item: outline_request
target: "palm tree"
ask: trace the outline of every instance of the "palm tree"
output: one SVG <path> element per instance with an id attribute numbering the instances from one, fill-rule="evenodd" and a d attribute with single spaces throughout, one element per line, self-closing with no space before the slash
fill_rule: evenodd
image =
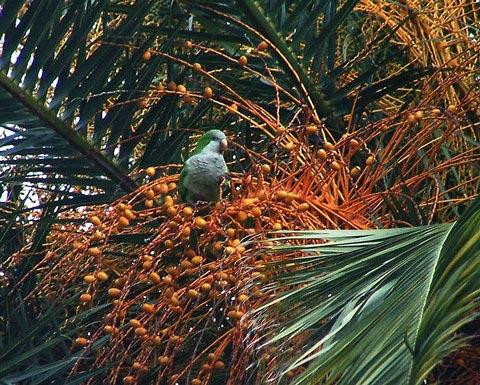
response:
<path id="1" fill-rule="evenodd" d="M 158 381 L 162 378 L 237 383 L 253 381 L 257 373 L 246 372 L 243 358 L 254 352 L 243 347 L 241 323 L 228 321 L 265 300 L 260 291 L 227 314 L 235 290 L 244 290 L 231 277 L 239 261 L 221 262 L 214 246 L 221 241 L 225 251 L 238 247 L 236 240 L 248 234 L 271 229 L 344 228 L 361 229 L 402 224 L 419 225 L 458 217 L 457 207 L 469 202 L 478 190 L 477 115 L 475 77 L 479 59 L 468 31 L 476 18 L 475 4 L 464 4 L 465 14 L 451 16 L 457 29 L 454 46 L 428 47 L 434 59 L 418 63 L 418 51 L 398 44 L 398 38 L 407 39 L 426 24 L 415 12 L 395 13 L 395 25 L 367 1 L 301 1 L 86 1 L 10 0 L 0 4 L 0 122 L 4 137 L 0 142 L 1 182 L 5 203 L 0 224 L 2 284 L 0 376 L 5 383 L 56 381 L 60 383 L 96 382 L 108 372 L 109 382 Z M 174 232 L 192 232 L 186 221 L 168 226 L 186 207 L 179 206 L 159 216 L 151 206 L 167 207 L 167 194 L 174 194 L 176 173 L 199 133 L 214 127 L 225 130 L 236 145 L 228 156 L 236 181 L 225 211 L 215 211 L 206 218 L 211 234 L 193 232 L 187 241 Z M 185 247 L 193 245 L 206 259 L 210 258 L 212 271 L 231 287 L 226 298 L 211 298 L 232 328 L 223 336 L 209 324 L 215 305 L 199 315 L 179 306 L 171 306 L 173 295 L 166 289 L 170 302 L 152 294 L 149 288 L 112 283 L 112 289 L 125 290 L 112 313 L 112 299 L 98 279 L 86 288 L 89 272 L 103 269 L 141 284 L 156 271 L 173 274 L 174 287 L 185 304 L 187 293 L 205 284 L 203 261 L 197 267 L 188 266 Z M 164 348 L 176 359 L 160 369 L 150 362 L 167 357 L 129 337 L 125 348 L 103 349 L 111 338 L 97 331 L 114 329 L 107 316 L 113 314 L 126 331 L 128 318 L 138 313 L 139 298 L 158 301 L 167 310 L 169 326 L 201 320 L 200 344 L 187 337 L 182 348 Z M 218 343 L 214 356 L 228 361 L 228 370 L 201 367 L 212 343 Z M 150 265 L 148 258 L 135 266 L 126 257 L 163 253 L 171 249 L 171 259 Z M 192 275 L 186 287 L 170 270 L 178 264 Z M 134 211 L 127 227 L 118 229 L 118 209 Z M 85 219 L 99 216 L 98 230 L 109 237 L 96 239 Z M 248 272 L 253 260 L 239 257 Z M 156 202 L 149 193 L 161 194 Z M 87 349 L 78 350 L 86 340 Z M 92 371 L 84 362 L 94 363 Z"/>

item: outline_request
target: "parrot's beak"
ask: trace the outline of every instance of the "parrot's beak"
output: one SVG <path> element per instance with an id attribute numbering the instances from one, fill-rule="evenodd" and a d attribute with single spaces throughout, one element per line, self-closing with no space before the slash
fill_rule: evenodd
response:
<path id="1" fill-rule="evenodd" d="M 224 139 L 220 141 L 220 150 L 221 152 L 225 151 L 228 147 L 228 143 L 226 139 Z"/>

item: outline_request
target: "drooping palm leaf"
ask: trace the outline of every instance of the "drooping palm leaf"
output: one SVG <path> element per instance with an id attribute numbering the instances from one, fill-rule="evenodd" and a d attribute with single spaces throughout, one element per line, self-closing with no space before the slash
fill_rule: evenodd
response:
<path id="1" fill-rule="evenodd" d="M 298 253 L 302 255 L 274 264 L 275 268 L 290 270 L 275 277 L 275 289 L 283 289 L 264 306 L 259 314 L 278 312 L 279 323 L 269 333 L 267 344 L 278 345 L 283 353 L 276 357 L 281 364 L 269 373 L 278 384 L 288 371 L 301 372 L 292 384 L 405 384 L 414 385 L 421 384 L 440 360 L 466 343 L 466 337 L 458 333 L 461 327 L 476 317 L 475 302 L 480 290 L 480 199 L 454 224 L 433 225 L 424 227 L 361 231 L 321 231 L 297 232 L 273 239 L 275 245 L 263 250 L 277 254 Z M 284 357 L 295 357 L 288 362 Z"/>
<path id="2" fill-rule="evenodd" d="M 0 60 L 0 125 L 8 131 L 0 146 L 0 155 L 7 157 L 9 162 L 16 165 L 15 174 L 21 177 L 37 175 L 56 177 L 62 175 L 71 178 L 67 180 L 45 179 L 45 185 L 91 186 L 110 191 L 128 192 L 135 190 L 136 184 L 128 177 L 133 144 L 146 132 L 132 133 L 131 126 L 141 118 L 136 100 L 144 96 L 165 60 L 157 58 L 148 63 L 142 63 L 142 54 L 157 36 L 157 30 L 143 36 L 139 31 L 146 16 L 152 12 L 154 1 L 140 2 L 119 8 L 104 0 L 91 2 L 77 1 L 54 2 L 39 0 L 29 2 L 21 1 L 7 1 L 0 10 L 2 49 Z M 123 149 L 114 155 L 114 150 L 121 141 L 129 141 L 128 154 Z M 113 100 L 122 107 L 105 111 L 106 100 Z M 43 166 L 41 171 L 33 169 L 26 163 L 34 158 L 36 166 Z M 70 166 L 64 170 L 53 167 L 59 160 Z M 172 26 L 177 28 L 182 18 L 173 16 Z M 175 34 L 163 42 L 167 50 Z M 155 127 L 150 118 L 145 132 Z M 7 180 L 16 183 L 20 181 Z"/>
<path id="3" fill-rule="evenodd" d="M 79 349 L 71 350 L 71 343 L 77 334 L 83 332 L 88 324 L 95 321 L 95 317 L 106 310 L 106 305 L 94 307 L 74 315 L 72 311 L 73 306 L 78 300 L 78 295 L 70 290 L 69 298 L 61 301 L 44 298 L 24 300 L 35 287 L 36 277 L 29 273 L 38 259 L 31 256 L 15 266 L 11 266 L 11 257 L 23 247 L 31 234 L 31 227 L 27 227 L 26 217 L 21 213 L 29 194 L 21 199 L 12 191 L 10 205 L 0 208 L 0 385 L 25 384 L 32 385 L 44 383 L 49 380 L 65 382 L 73 365 L 81 359 L 84 352 Z M 107 341 L 103 339 L 96 342 L 90 349 L 101 347 Z M 95 375 L 98 371 L 94 373 L 80 373 L 85 380 Z M 42 226 L 39 226 L 35 234 L 42 238 Z M 31 250 L 39 246 L 35 242 Z M 77 375 L 70 378 L 73 382 Z"/>
<path id="4" fill-rule="evenodd" d="M 0 94 L 2 102 L 0 125 L 10 130 L 0 146 L 0 155 L 7 156 L 10 165 L 15 165 L 15 178 L 3 181 L 19 184 L 22 178 L 30 177 L 33 184 L 39 181 L 38 177 L 51 176 L 43 184 L 60 186 L 66 192 L 66 186 L 89 186 L 112 193 L 136 189 L 128 174 L 139 167 L 181 160 L 180 154 L 188 135 L 173 134 L 175 140 L 170 140 L 171 128 L 205 128 L 220 124 L 212 117 L 213 107 L 207 102 L 201 112 L 180 102 L 175 95 L 156 96 L 151 87 L 159 81 L 191 82 L 193 90 L 201 85 L 202 77 L 189 75 L 190 69 L 170 58 L 200 62 L 208 71 L 229 67 L 218 75 L 218 79 L 235 85 L 235 91 L 271 110 L 267 101 L 275 97 L 275 89 L 267 84 L 270 78 L 267 68 L 275 68 L 275 81 L 287 89 L 294 89 L 301 102 L 326 119 L 333 131 L 342 134 L 341 116 L 351 110 L 353 100 L 349 92 L 365 84 L 377 83 L 384 76 L 365 60 L 352 60 L 355 51 L 340 59 L 338 45 L 345 33 L 341 28 L 360 28 L 363 18 L 352 11 L 355 0 L 346 3 L 307 1 L 294 3 L 278 1 L 261 4 L 249 1 L 200 2 L 140 1 L 130 5 L 100 1 L 89 2 L 79 1 L 51 2 L 44 0 L 6 2 L 1 11 L 2 26 L 0 33 L 3 44 L 0 60 Z M 247 45 L 256 45 L 262 35 L 274 45 L 267 55 L 251 58 L 248 65 L 263 76 L 242 77 L 243 69 L 213 51 L 194 53 L 178 47 L 178 39 L 188 38 L 236 57 Z M 380 93 L 373 85 L 361 93 L 357 105 L 362 108 L 403 84 L 425 75 L 422 71 L 412 71 L 397 75 L 400 82 L 379 83 Z M 66 204 L 92 204 L 89 192 L 68 203 L 60 194 L 57 200 Z M 346 83 L 337 81 L 355 66 L 363 70 Z M 148 62 L 142 59 L 143 52 L 153 47 L 154 51 L 172 56 L 155 55 Z M 389 39 L 385 35 L 382 42 L 369 42 L 379 50 Z M 59 160 L 69 164 L 67 169 L 59 169 L 54 166 Z M 137 102 L 142 99 L 150 101 L 145 112 Z M 359 40 L 354 46 L 364 49 L 367 42 Z M 400 59 L 389 57 L 403 65 L 405 59 L 398 55 Z M 41 169 L 32 167 L 33 159 Z M 133 160 L 134 151 L 140 160 Z"/>

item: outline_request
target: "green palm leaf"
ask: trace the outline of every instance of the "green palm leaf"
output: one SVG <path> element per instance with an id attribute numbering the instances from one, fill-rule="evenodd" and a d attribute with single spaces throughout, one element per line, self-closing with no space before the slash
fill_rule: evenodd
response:
<path id="1" fill-rule="evenodd" d="M 293 253 L 302 255 L 277 262 L 273 267 L 291 270 L 275 278 L 274 290 L 283 289 L 261 309 L 259 315 L 278 311 L 280 323 L 270 332 L 268 344 L 278 345 L 283 353 L 278 359 L 283 363 L 269 376 L 281 377 L 293 369 L 304 368 L 303 372 L 294 380 L 293 384 L 403 384 L 414 385 L 421 384 L 440 360 L 466 343 L 468 338 L 458 333 L 461 327 L 476 317 L 475 300 L 480 290 L 480 198 L 467 211 L 457 223 L 411 228 L 359 231 L 319 231 L 297 232 L 274 239 L 275 245 L 267 248 L 267 252 L 278 254 Z M 286 361 L 283 357 L 293 355 L 293 359 Z"/>

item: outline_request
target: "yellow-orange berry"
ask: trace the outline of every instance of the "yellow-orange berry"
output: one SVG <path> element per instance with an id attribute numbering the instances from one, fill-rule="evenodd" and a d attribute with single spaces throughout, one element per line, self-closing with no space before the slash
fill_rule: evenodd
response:
<path id="1" fill-rule="evenodd" d="M 419 121 L 423 119 L 424 117 L 424 112 L 422 111 L 416 111 L 414 115 L 415 115 L 415 120 Z"/>
<path id="2" fill-rule="evenodd" d="M 113 284 L 117 287 L 123 287 L 127 281 L 127 278 L 125 277 L 120 277 L 116 279 L 115 279 Z"/>
<path id="3" fill-rule="evenodd" d="M 135 219 L 135 214 L 131 211 L 133 210 L 131 210 L 127 208 L 128 209 L 125 209 L 123 213 L 125 217 L 129 220 L 131 220 Z"/>
<path id="4" fill-rule="evenodd" d="M 162 365 L 166 365 L 170 362 L 170 358 L 167 356 L 160 356 L 158 359 L 159 364 Z"/>
<path id="5" fill-rule="evenodd" d="M 137 370 L 141 368 L 141 366 L 142 366 L 140 362 L 134 362 L 132 366 L 132 368 Z"/>
<path id="6" fill-rule="evenodd" d="M 122 216 L 121 216 L 118 221 L 119 226 L 124 227 L 128 226 L 129 225 L 129 221 L 126 217 Z"/>
<path id="7" fill-rule="evenodd" d="M 327 152 L 323 149 L 319 149 L 317 152 L 317 156 L 321 159 L 326 159 L 327 157 Z"/>
<path id="8" fill-rule="evenodd" d="M 196 255 L 195 250 L 194 250 L 190 248 L 185 251 L 185 257 L 189 258 L 193 258 Z"/>
<path id="9" fill-rule="evenodd" d="M 88 339 L 81 337 L 79 337 L 75 339 L 74 343 L 78 346 L 84 346 L 88 345 L 89 341 Z"/>
<path id="10" fill-rule="evenodd" d="M 309 208 L 310 207 L 308 203 L 304 202 L 305 203 L 300 204 L 298 208 L 299 208 L 300 211 L 307 211 Z"/>
<path id="11" fill-rule="evenodd" d="M 149 189 L 144 192 L 144 197 L 145 195 L 146 199 L 154 199 L 155 197 L 155 192 L 151 189 Z"/>
<path id="12" fill-rule="evenodd" d="M 149 279 L 155 284 L 160 284 L 161 282 L 161 278 L 158 273 L 154 272 L 153 272 L 149 274 Z"/>
<path id="13" fill-rule="evenodd" d="M 203 283 L 205 284 L 202 284 L 201 289 L 203 292 L 208 292 L 210 291 L 212 287 L 211 288 L 211 284 L 207 283 Z"/>
<path id="14" fill-rule="evenodd" d="M 97 247 L 93 247 L 88 249 L 88 254 L 96 257 L 101 255 L 102 253 L 101 249 L 100 249 Z"/>
<path id="15" fill-rule="evenodd" d="M 136 319 L 131 319 L 129 322 L 130 325 L 134 328 L 140 328 L 141 326 L 141 322 Z"/>
<path id="16" fill-rule="evenodd" d="M 242 66 L 243 66 L 247 65 L 248 61 L 247 57 L 246 56 L 242 56 L 238 59 L 238 63 Z"/>
<path id="17" fill-rule="evenodd" d="M 350 171 L 350 175 L 351 173 L 352 177 L 356 177 L 360 175 L 361 171 L 361 168 L 357 166 L 353 167 Z"/>
<path id="18" fill-rule="evenodd" d="M 91 223 L 96 226 L 100 226 L 102 223 L 98 216 L 95 216 L 95 215 L 91 217 L 90 220 Z"/>
<path id="19" fill-rule="evenodd" d="M 156 311 L 155 306 L 153 304 L 145 303 L 142 306 L 143 311 L 149 314 L 154 314 Z"/>
<path id="20" fill-rule="evenodd" d="M 312 135 L 316 133 L 317 133 L 317 127 L 314 125 L 308 125 L 306 128 L 306 133 L 310 135 Z"/>
<path id="21" fill-rule="evenodd" d="M 351 139 L 349 143 L 349 146 L 352 148 L 357 148 L 359 145 L 359 141 L 355 139 Z"/>
<path id="22" fill-rule="evenodd" d="M 457 112 L 457 107 L 454 105 L 450 105 L 447 107 L 447 111 L 450 111 L 448 112 L 453 113 Z"/>
<path id="23" fill-rule="evenodd" d="M 223 362 L 219 360 L 220 361 L 216 361 L 213 366 L 214 369 L 220 370 L 225 368 L 225 366 L 224 362 Z"/>
<path id="24" fill-rule="evenodd" d="M 433 116 L 439 116 L 441 114 L 441 110 L 437 108 L 436 108 L 431 111 Z"/>
<path id="25" fill-rule="evenodd" d="M 147 330 L 146 329 L 142 327 L 139 327 L 134 330 L 136 331 L 134 331 L 137 336 L 142 336 L 147 334 Z"/>
<path id="26" fill-rule="evenodd" d="M 100 271 L 96 273 L 96 278 L 100 281 L 106 281 L 110 278 L 109 277 L 104 271 Z"/>
<path id="27" fill-rule="evenodd" d="M 253 207 L 251 210 L 252 215 L 257 218 L 259 218 L 262 214 L 262 212 L 260 208 L 258 207 Z"/>
<path id="28" fill-rule="evenodd" d="M 161 194 L 166 194 L 168 191 L 168 185 L 164 183 L 163 183 L 159 185 L 154 186 L 156 187 L 156 191 Z"/>
<path id="29" fill-rule="evenodd" d="M 202 381 L 200 379 L 196 378 L 195 378 L 193 379 L 192 380 L 191 385 L 201 385 Z"/>
<path id="30" fill-rule="evenodd" d="M 185 238 L 188 238 L 190 236 L 191 232 L 191 231 L 190 227 L 186 226 L 188 227 L 183 228 L 181 232 L 181 236 Z"/>
<path id="31" fill-rule="evenodd" d="M 190 218 L 193 214 L 193 210 L 192 208 L 187 206 L 183 208 L 183 214 L 186 218 Z"/>
<path id="32" fill-rule="evenodd" d="M 196 227 L 202 229 L 206 227 L 207 223 L 202 217 L 196 217 L 194 222 Z"/>
<path id="33" fill-rule="evenodd" d="M 260 42 L 257 46 L 257 50 L 260 51 L 264 51 L 268 49 L 268 43 L 265 41 Z"/>
<path id="34" fill-rule="evenodd" d="M 97 241 L 99 241 L 103 239 L 104 239 L 105 235 L 100 231 L 96 230 L 93 235 L 93 239 Z"/>
<path id="35" fill-rule="evenodd" d="M 174 230 L 178 229 L 179 223 L 174 220 L 172 220 L 167 223 L 167 227 L 172 230 Z"/>
<path id="36" fill-rule="evenodd" d="M 183 85 L 178 85 L 176 91 L 177 89 L 177 92 L 181 93 L 185 93 L 187 90 L 185 86 Z"/>
<path id="37" fill-rule="evenodd" d="M 287 142 L 284 146 L 284 147 L 287 151 L 291 151 L 295 148 L 295 144 L 292 142 Z"/>
<path id="38" fill-rule="evenodd" d="M 154 167 L 148 167 L 146 170 L 146 174 L 151 177 L 153 177 L 155 175 L 155 171 L 156 172 Z"/>
<path id="39" fill-rule="evenodd" d="M 203 92 L 203 96 L 207 99 L 209 99 L 213 96 L 213 92 L 212 88 L 209 87 L 205 87 L 205 88 Z"/>
<path id="40" fill-rule="evenodd" d="M 332 151 L 334 149 L 334 145 L 330 142 L 326 141 L 323 146 L 325 150 L 330 151 Z"/>
<path id="41" fill-rule="evenodd" d="M 174 81 L 170 81 L 167 86 L 167 89 L 170 91 L 176 91 L 177 87 L 176 83 Z"/>
<path id="42" fill-rule="evenodd" d="M 177 209 L 173 206 L 169 207 L 168 207 L 166 211 L 168 217 L 169 216 L 171 218 L 175 217 L 177 213 Z"/>
<path id="43" fill-rule="evenodd" d="M 237 220 L 240 222 L 244 222 L 248 219 L 248 215 L 247 214 L 245 211 L 239 211 L 237 214 Z"/>
<path id="44" fill-rule="evenodd" d="M 234 113 L 238 111 L 238 107 L 236 103 L 231 104 L 229 107 L 228 105 L 229 112 Z"/>
<path id="45" fill-rule="evenodd" d="M 174 247 L 175 246 L 173 241 L 169 239 L 167 239 L 164 243 L 165 247 L 168 249 L 173 249 Z"/>
<path id="46" fill-rule="evenodd" d="M 85 293 L 80 296 L 80 301 L 83 303 L 89 302 L 92 298 L 91 294 Z"/>
<path id="47" fill-rule="evenodd" d="M 222 250 L 223 245 L 222 242 L 218 241 L 216 241 L 213 245 L 213 247 L 214 251 L 218 252 Z"/>
<path id="48" fill-rule="evenodd" d="M 270 165 L 266 164 L 263 164 L 261 167 L 262 173 L 265 175 L 269 173 L 270 173 L 271 169 Z"/>
<path id="49" fill-rule="evenodd" d="M 238 301 L 240 302 L 244 302 L 248 300 L 250 298 L 245 294 L 241 294 L 240 296 L 239 294 Z"/>
<path id="50" fill-rule="evenodd" d="M 198 298 L 200 294 L 199 293 L 199 292 L 193 289 L 189 289 L 187 293 L 190 298 L 194 299 Z"/>
<path id="51" fill-rule="evenodd" d="M 185 269 L 189 269 L 192 268 L 193 265 L 189 260 L 185 259 L 180 262 L 180 266 Z"/>
<path id="52" fill-rule="evenodd" d="M 103 330 L 105 333 L 109 334 L 113 333 L 114 329 L 111 325 L 108 325 L 104 327 Z"/>
<path id="53" fill-rule="evenodd" d="M 196 62 L 197 63 L 195 63 L 192 65 L 192 69 L 196 71 L 200 71 L 202 68 L 201 64 Z"/>
<path id="54" fill-rule="evenodd" d="M 89 284 L 93 283 L 97 280 L 96 279 L 94 275 L 87 275 L 83 277 L 84 281 L 85 282 Z"/>
<path id="55" fill-rule="evenodd" d="M 166 276 L 162 278 L 162 282 L 167 285 L 171 285 L 173 282 L 173 280 L 171 275 L 166 275 Z"/>
<path id="56" fill-rule="evenodd" d="M 278 231 L 282 229 L 282 227 L 281 223 L 278 222 L 274 223 L 273 228 L 273 230 L 274 230 Z"/>
<path id="57" fill-rule="evenodd" d="M 123 379 L 123 383 L 127 385 L 130 385 L 135 383 L 135 378 L 132 376 L 125 376 Z"/>
<path id="58" fill-rule="evenodd" d="M 280 199 L 284 199 L 288 197 L 288 192 L 284 190 L 280 190 L 275 193 L 276 197 Z"/>
<path id="59" fill-rule="evenodd" d="M 200 256 L 196 256 L 191 259 L 192 264 L 196 265 L 197 266 L 201 264 L 203 260 L 204 259 Z"/>
<path id="60" fill-rule="evenodd" d="M 192 41 L 188 40 L 185 42 L 185 47 L 189 49 L 193 48 L 193 44 Z"/>
<path id="61" fill-rule="evenodd" d="M 373 165 L 373 164 L 375 160 L 374 156 L 370 155 L 372 156 L 369 156 L 366 160 L 366 165 L 369 166 Z"/>
<path id="62" fill-rule="evenodd" d="M 410 124 L 412 124 L 416 122 L 416 119 L 414 114 L 409 114 L 407 117 L 407 122 Z"/>
<path id="63" fill-rule="evenodd" d="M 170 299 L 170 303 L 174 306 L 179 306 L 180 302 L 176 294 L 173 294 Z"/>
<path id="64" fill-rule="evenodd" d="M 147 50 L 147 51 L 144 52 L 142 58 L 143 56 L 143 60 L 145 61 L 149 61 L 151 58 L 151 52 Z"/>
<path id="65" fill-rule="evenodd" d="M 162 341 L 160 336 L 157 335 L 152 338 L 152 343 L 156 346 L 160 346 Z"/>
<path id="66" fill-rule="evenodd" d="M 239 320 L 240 319 L 244 316 L 244 313 L 242 311 L 238 310 L 236 310 L 234 315 L 233 319 Z"/>
<path id="67" fill-rule="evenodd" d="M 119 298 L 121 295 L 121 290 L 117 288 L 109 288 L 108 291 L 108 296 L 112 298 Z"/>
<path id="68" fill-rule="evenodd" d="M 144 202 L 145 207 L 148 209 L 153 208 L 154 204 L 154 201 L 152 200 L 146 199 Z"/>
<path id="69" fill-rule="evenodd" d="M 331 166 L 331 168 L 335 171 L 339 171 L 341 169 L 341 165 L 337 161 L 333 161 L 330 166 Z"/>

